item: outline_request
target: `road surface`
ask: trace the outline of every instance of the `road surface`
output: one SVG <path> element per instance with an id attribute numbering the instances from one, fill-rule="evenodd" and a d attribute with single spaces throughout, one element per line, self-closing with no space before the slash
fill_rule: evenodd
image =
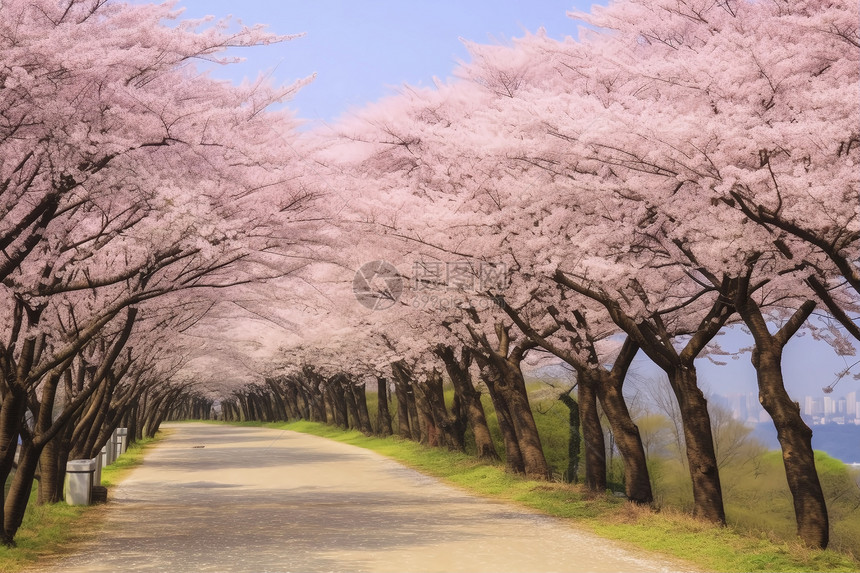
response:
<path id="1" fill-rule="evenodd" d="M 43 571 L 52 573 L 153 572 L 407 572 L 678 571 L 682 564 L 626 550 L 565 523 L 512 505 L 469 495 L 372 452 L 330 440 L 289 431 L 193 423 L 169 425 L 170 435 L 147 453 L 144 463 L 112 492 L 102 531 L 77 554 L 62 558 Z"/>

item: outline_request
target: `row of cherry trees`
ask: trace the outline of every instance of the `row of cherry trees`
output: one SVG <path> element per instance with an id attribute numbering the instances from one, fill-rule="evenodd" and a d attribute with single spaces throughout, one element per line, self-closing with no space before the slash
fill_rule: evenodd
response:
<path id="1" fill-rule="evenodd" d="M 0 480 L 12 482 L 0 519 L 5 543 L 12 543 L 36 476 L 43 501 L 56 500 L 65 458 L 94 456 L 115 426 L 127 423 L 137 435 L 154 432 L 164 418 L 207 417 L 217 399 L 226 418 L 325 420 L 462 450 L 469 431 L 480 457 L 497 458 L 477 388 L 486 388 L 498 416 L 508 468 L 541 479 L 549 475 L 524 383 L 523 363 L 551 355 L 576 371 L 587 488 L 606 490 L 602 409 L 624 460 L 626 495 L 644 505 L 653 499 L 641 438 L 622 391 L 632 359 L 641 351 L 667 374 L 681 413 L 696 516 L 726 522 L 707 404 L 697 382 L 695 360 L 723 353 L 714 338 L 729 324 L 744 324 L 752 334 L 761 401 L 777 427 L 801 539 L 821 548 L 829 541 L 826 505 L 816 474 L 808 429 L 783 385 L 780 358 L 786 343 L 803 328 L 849 355 L 860 334 L 855 318 L 860 293 L 858 187 L 858 32 L 855 8 L 846 1 L 620 0 L 575 16 L 587 24 L 576 41 L 529 35 L 508 46 L 470 45 L 473 61 L 458 68 L 459 80 L 426 89 L 408 89 L 326 129 L 296 135 L 290 113 L 270 110 L 301 85 L 276 88 L 260 81 L 234 86 L 199 72 L 195 61 L 226 63 L 224 48 L 286 41 L 261 30 L 178 21 L 170 6 L 130 5 L 99 0 L 5 0 L 0 7 L 0 322 Z M 375 385 L 381 405 L 395 400 L 397 416 L 371 420 L 364 391 Z M 455 405 L 446 409 L 441 390 L 446 377 L 455 389 Z M 258 333 L 281 329 L 275 353 Z M 231 328 L 254 341 L 229 344 L 222 339 Z M 307 171 L 295 165 L 296 149 L 309 158 Z"/>
<path id="2" fill-rule="evenodd" d="M 180 335 L 235 285 L 287 272 L 283 265 L 273 268 L 273 260 L 294 251 L 303 224 L 296 217 L 313 196 L 287 181 L 297 174 L 282 162 L 295 123 L 289 114 L 266 109 L 290 96 L 300 85 L 277 88 L 260 81 L 239 86 L 215 80 L 197 69 L 194 62 L 228 63 L 221 54 L 226 48 L 267 44 L 290 39 L 252 28 L 177 21 L 178 13 L 168 5 L 137 5 L 91 0 L 4 0 L 0 6 L 0 326 L 0 481 L 8 484 L 8 493 L 0 501 L 0 530 L 4 543 L 11 544 L 22 521 L 34 480 L 38 478 L 40 502 L 60 500 L 66 460 L 96 456 L 116 426 L 127 425 L 133 438 L 154 433 L 176 404 L 199 392 L 176 376 L 194 347 Z"/>
<path id="3" fill-rule="evenodd" d="M 760 400 L 776 425 L 801 538 L 811 546 L 825 547 L 829 538 L 826 502 L 816 473 L 809 428 L 784 386 L 781 359 L 784 347 L 802 328 L 831 343 L 837 353 L 851 354 L 860 335 L 856 321 L 860 291 L 860 211 L 858 199 L 858 47 L 857 7 L 848 2 L 623 0 L 574 16 L 587 24 L 577 41 L 530 34 L 508 46 L 469 45 L 473 61 L 458 68 L 459 79 L 430 89 L 409 88 L 340 122 L 330 131 L 315 133 L 316 155 L 342 243 L 337 261 L 343 269 L 361 269 L 354 282 L 359 302 L 374 309 L 363 313 L 351 296 L 331 285 L 325 312 L 328 330 L 285 348 L 290 360 L 262 387 L 238 392 L 228 416 L 299 417 L 345 423 L 365 381 L 394 381 L 400 434 L 461 449 L 463 427 L 472 429 L 481 455 L 494 457 L 473 377 L 478 376 L 490 395 L 499 418 L 509 468 L 537 478 L 548 474 L 523 380 L 522 365 L 529 355 L 553 355 L 576 371 L 588 487 L 605 490 L 606 470 L 598 405 L 606 415 L 625 463 L 625 489 L 629 499 L 647 505 L 653 497 L 641 438 L 623 397 L 623 385 L 633 357 L 640 351 L 666 373 L 680 410 L 696 516 L 725 524 L 722 490 L 706 400 L 697 380 L 696 359 L 724 354 L 714 338 L 729 325 L 742 324 L 752 333 Z M 443 371 L 453 384 L 457 398 L 451 413 L 438 398 Z M 360 267 L 371 260 L 387 260 L 398 272 L 380 264 Z"/>

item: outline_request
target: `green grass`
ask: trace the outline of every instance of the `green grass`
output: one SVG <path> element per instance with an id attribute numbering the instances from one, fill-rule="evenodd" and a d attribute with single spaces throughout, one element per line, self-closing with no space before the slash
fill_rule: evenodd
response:
<path id="1" fill-rule="evenodd" d="M 63 503 L 53 505 L 37 506 L 35 500 L 36 496 L 34 491 L 21 528 L 16 538 L 16 546 L 11 548 L 0 545 L 0 573 L 17 572 L 31 566 L 38 561 L 60 553 L 63 548 L 80 538 L 72 524 L 80 522 L 88 512 L 90 508 L 79 506 L 69 506 Z"/>
<path id="2" fill-rule="evenodd" d="M 668 510 L 656 512 L 610 496 L 588 496 L 581 487 L 552 482 L 536 482 L 507 473 L 503 466 L 483 463 L 468 455 L 427 447 L 395 437 L 385 439 L 366 436 L 356 431 L 345 431 L 322 424 L 301 421 L 290 423 L 265 424 L 266 427 L 285 429 L 321 436 L 372 450 L 433 476 L 477 494 L 524 505 L 550 515 L 573 520 L 579 525 L 602 536 L 688 562 L 706 571 L 859 571 L 860 563 L 848 555 L 829 550 L 821 551 L 807 549 L 797 542 L 776 541 L 765 535 L 741 531 L 733 527 L 718 527 L 696 520 L 684 513 Z"/>
<path id="3" fill-rule="evenodd" d="M 15 538 L 16 546 L 11 548 L 0 545 L 0 573 L 15 573 L 31 567 L 38 563 L 58 557 L 68 552 L 69 547 L 90 537 L 98 530 L 104 506 L 70 506 L 63 502 L 55 504 L 38 506 L 36 502 L 35 485 L 22 525 Z M 133 468 L 142 462 L 146 448 L 160 439 L 161 435 L 155 439 L 145 440 L 132 445 L 113 465 L 103 468 L 102 484 L 110 488 L 117 484 Z"/>
<path id="4" fill-rule="evenodd" d="M 113 464 L 102 469 L 102 485 L 110 489 L 119 483 L 128 474 L 130 470 L 140 465 L 143 461 L 146 450 L 169 434 L 169 430 L 165 431 L 161 430 L 155 438 L 146 438 L 131 445 L 124 454 L 117 459 Z"/>

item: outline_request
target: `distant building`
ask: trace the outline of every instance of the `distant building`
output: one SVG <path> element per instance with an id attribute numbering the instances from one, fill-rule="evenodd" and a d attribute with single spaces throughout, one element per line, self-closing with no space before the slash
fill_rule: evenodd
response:
<path id="1" fill-rule="evenodd" d="M 858 410 L 857 395 L 856 391 L 852 391 L 845 395 L 846 405 L 846 415 L 850 417 L 858 417 Z"/>
<path id="2" fill-rule="evenodd" d="M 815 425 L 833 424 L 838 425 L 860 425 L 860 401 L 857 390 L 847 393 L 844 397 L 830 396 L 808 396 L 798 397 L 798 403 L 802 415 L 808 424 Z M 708 399 L 726 408 L 730 411 L 734 419 L 750 424 L 770 422 L 770 418 L 759 402 L 757 393 L 738 393 L 725 396 L 713 395 Z"/>

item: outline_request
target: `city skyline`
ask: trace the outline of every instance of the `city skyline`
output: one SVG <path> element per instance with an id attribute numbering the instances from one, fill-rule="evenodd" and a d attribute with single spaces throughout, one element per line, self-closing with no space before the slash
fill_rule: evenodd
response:
<path id="1" fill-rule="evenodd" d="M 804 395 L 797 402 L 805 419 L 814 426 L 830 424 L 849 424 L 860 425 L 860 400 L 858 400 L 858 391 L 853 389 L 841 395 L 825 394 L 821 396 Z M 754 391 L 745 393 L 715 394 L 710 397 L 714 402 L 728 409 L 736 420 L 751 424 L 757 424 L 771 422 L 770 417 L 758 401 L 758 395 Z"/>

